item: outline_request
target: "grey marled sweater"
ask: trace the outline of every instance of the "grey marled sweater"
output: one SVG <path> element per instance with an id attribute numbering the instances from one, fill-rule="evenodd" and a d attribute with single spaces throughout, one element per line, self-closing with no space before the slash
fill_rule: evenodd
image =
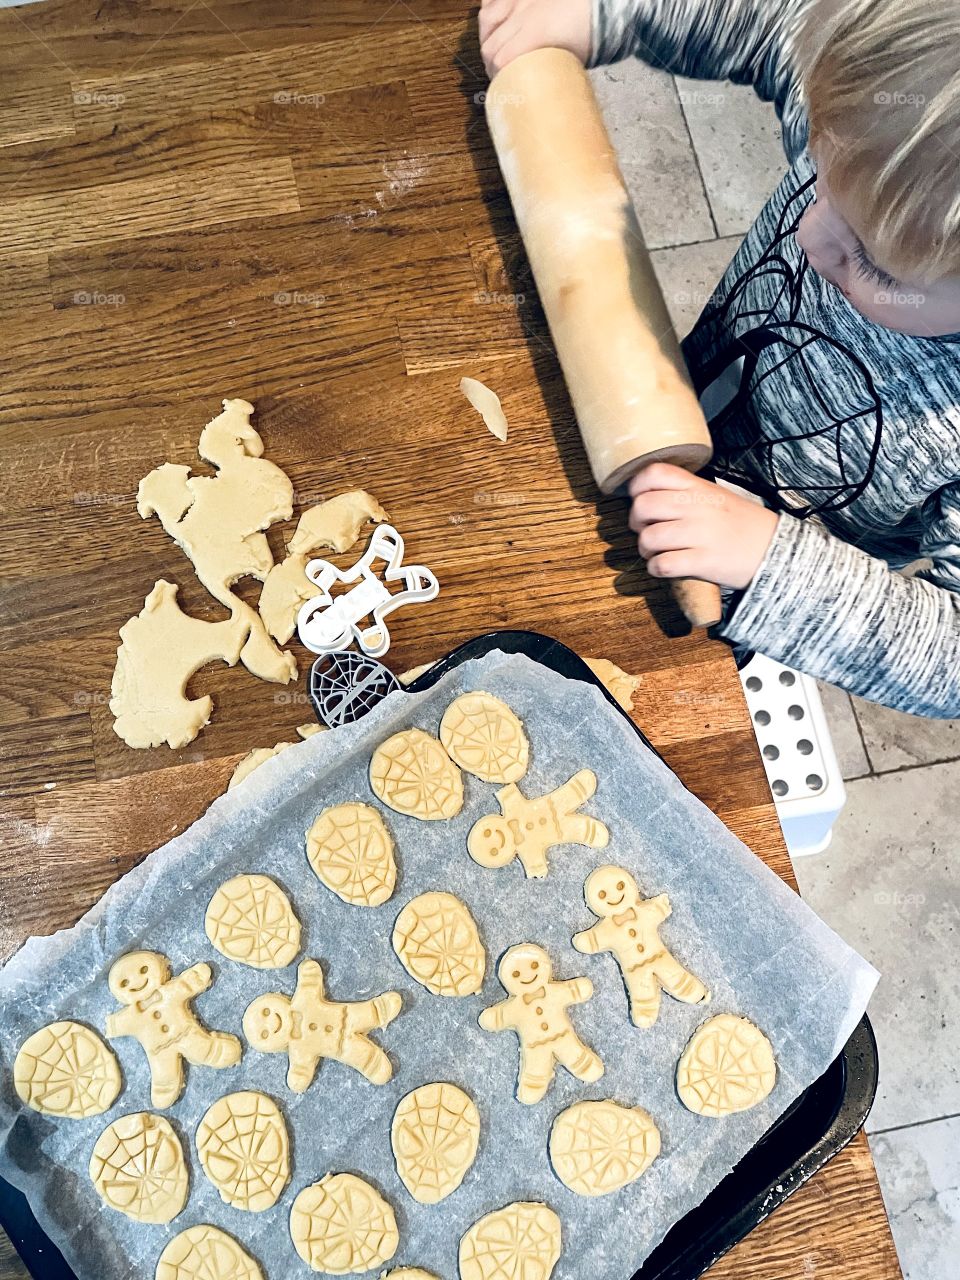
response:
<path id="1" fill-rule="evenodd" d="M 729 605 L 720 634 L 866 698 L 917 714 L 960 718 L 960 335 L 926 339 L 902 335 L 863 318 L 837 289 L 818 277 L 795 244 L 791 229 L 813 195 L 814 166 L 805 148 L 808 122 L 791 56 L 792 32 L 805 0 L 594 0 L 594 66 L 635 55 L 683 76 L 751 84 L 762 98 L 773 102 L 782 122 L 789 170 L 751 228 L 683 348 L 698 390 L 740 356 L 746 362 L 737 401 L 711 423 L 716 447 L 716 471 L 759 493 L 781 513 L 773 542 L 751 585 Z M 910 579 L 895 570 L 921 557 L 933 565 Z"/>

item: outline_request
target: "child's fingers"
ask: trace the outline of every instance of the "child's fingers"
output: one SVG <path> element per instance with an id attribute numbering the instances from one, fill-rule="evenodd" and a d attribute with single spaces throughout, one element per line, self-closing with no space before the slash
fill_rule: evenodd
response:
<path id="1" fill-rule="evenodd" d="M 513 0 L 482 0 L 482 5 L 478 19 L 478 25 L 480 41 L 482 47 L 513 9 Z"/>
<path id="2" fill-rule="evenodd" d="M 649 559 L 646 566 L 648 572 L 654 577 L 669 578 L 694 578 L 699 576 L 696 554 L 689 550 L 672 550 L 657 555 Z"/>
<path id="3" fill-rule="evenodd" d="M 695 542 L 692 531 L 687 522 L 680 520 L 671 520 L 651 524 L 638 531 L 638 545 L 641 555 L 648 559 L 656 554 L 666 551 L 689 549 Z"/>
<path id="4" fill-rule="evenodd" d="M 686 489 L 698 484 L 706 483 L 682 468 L 663 462 L 656 462 L 644 468 L 633 476 L 627 489 L 631 497 L 653 490 L 662 489 Z"/>
<path id="5" fill-rule="evenodd" d="M 535 46 L 523 40 L 522 29 L 518 29 L 512 21 L 505 21 L 497 29 L 482 52 L 487 72 L 491 77 L 509 63 Z"/>
<path id="6" fill-rule="evenodd" d="M 632 503 L 628 522 L 629 526 L 634 532 L 638 532 L 648 524 L 660 521 L 675 520 L 689 514 L 690 508 L 686 493 L 680 490 L 656 490 L 638 495 Z"/>

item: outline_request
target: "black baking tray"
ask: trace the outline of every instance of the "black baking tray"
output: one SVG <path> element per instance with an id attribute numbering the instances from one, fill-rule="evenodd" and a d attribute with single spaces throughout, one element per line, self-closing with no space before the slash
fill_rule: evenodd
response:
<path id="1" fill-rule="evenodd" d="M 864 1017 L 827 1071 L 798 1098 L 704 1201 L 674 1226 L 631 1280 L 695 1280 L 770 1214 L 851 1141 L 863 1126 L 875 1098 L 878 1078 L 877 1044 L 868 1019 Z M 579 656 L 565 645 L 542 634 L 526 631 L 493 631 L 461 645 L 406 687 L 410 693 L 429 688 L 455 667 L 497 649 L 510 653 L 521 653 L 565 676 L 596 685 L 615 709 L 629 721 L 648 749 L 660 755 Z M 23 1194 L 0 1178 L 0 1222 L 35 1280 L 77 1280 L 59 1252 L 39 1227 Z M 600 1277 L 596 1280 L 628 1280 L 620 1277 Z"/>

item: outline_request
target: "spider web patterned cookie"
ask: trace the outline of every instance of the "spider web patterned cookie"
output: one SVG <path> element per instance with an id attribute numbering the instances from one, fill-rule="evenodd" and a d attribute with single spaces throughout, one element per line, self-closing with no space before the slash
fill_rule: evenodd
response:
<path id="1" fill-rule="evenodd" d="M 186 1203 L 188 1191 L 188 1174 L 181 1144 L 171 1125 L 164 1117 L 148 1113 L 133 1113 L 119 1118 L 103 1131 L 95 1144 L 89 1166 L 90 1177 L 103 1200 L 112 1208 L 139 1222 L 161 1224 L 169 1222 L 179 1214 Z"/>
<path id="2" fill-rule="evenodd" d="M 122 1087 L 121 1074 L 116 1056 L 94 1031 L 73 1021 L 58 1021 L 38 1030 L 22 1044 L 15 1059 L 13 1073 L 16 1092 L 25 1105 L 39 1112 L 70 1118 L 84 1118 L 103 1113 L 111 1107 Z"/>
<path id="3" fill-rule="evenodd" d="M 474 692 L 461 695 L 448 706 L 442 718 L 439 731 L 440 740 L 449 755 L 461 768 L 487 782 L 498 783 L 516 782 L 526 774 L 529 757 L 529 743 L 520 720 L 510 708 L 498 698 L 486 692 Z"/>
<path id="4" fill-rule="evenodd" d="M 459 1250 L 459 1267 L 461 1280 L 549 1280 L 561 1254 L 561 1222 L 556 1213 L 543 1203 L 516 1202 L 487 1215 L 476 1222 L 461 1239 Z"/>
<path id="5" fill-rule="evenodd" d="M 460 771 L 447 754 L 439 740 L 419 729 L 410 729 L 393 735 L 377 748 L 371 759 L 369 775 L 372 790 L 379 799 L 397 812 L 426 821 L 433 821 L 453 818 L 460 812 L 463 804 L 463 784 Z"/>
<path id="6" fill-rule="evenodd" d="M 227 881 L 215 893 L 208 906 L 205 918 L 205 932 L 215 948 L 229 959 L 260 969 L 282 968 L 290 964 L 299 952 L 301 926 L 285 893 L 270 877 L 257 874 L 241 874 Z"/>
<path id="7" fill-rule="evenodd" d="M 428 892 L 413 899 L 403 908 L 396 920 L 392 940 L 395 952 L 409 974 L 436 996 L 461 997 L 476 993 L 482 987 L 486 964 L 486 955 L 476 923 L 465 904 L 453 895 L 441 892 Z"/>
<path id="8" fill-rule="evenodd" d="M 313 870 L 322 883 L 344 901 L 353 905 L 375 907 L 387 901 L 394 891 L 397 875 L 393 841 L 379 813 L 373 807 L 360 803 L 346 803 L 323 810 L 307 832 L 307 856 Z"/>
<path id="9" fill-rule="evenodd" d="M 476 1156 L 480 1133 L 480 1117 L 474 1102 L 464 1091 L 452 1084 L 441 1082 L 424 1085 L 406 1095 L 399 1104 L 394 1115 L 391 1131 L 391 1142 L 399 1177 L 413 1198 L 422 1204 L 435 1204 L 446 1198 L 460 1186 Z"/>
<path id="10" fill-rule="evenodd" d="M 173 1238 L 163 1250 L 157 1264 L 154 1280 L 263 1280 L 263 1274 L 259 1266 L 233 1238 L 214 1226 L 202 1224 L 187 1229 Z"/>
<path id="11" fill-rule="evenodd" d="M 649 1167 L 660 1152 L 660 1133 L 650 1116 L 640 1107 L 628 1108 L 609 1100 L 577 1102 L 559 1114 L 553 1124 L 549 1142 L 550 1159 L 557 1176 L 569 1189 L 582 1196 L 595 1197 L 616 1192 L 638 1179 Z"/>
<path id="12" fill-rule="evenodd" d="M 313 1270 L 338 1275 L 361 1273 L 388 1262 L 394 1255 L 399 1243 L 399 1234 L 393 1209 L 373 1187 L 357 1176 L 345 1173 L 328 1175 L 300 1192 L 293 1203 L 290 1216 L 290 1234 L 298 1254 Z"/>
<path id="13" fill-rule="evenodd" d="M 718 1117 L 750 1109 L 769 1095 L 776 1081 L 776 1064 L 771 1044 L 761 1031 L 745 1018 L 730 1014 L 721 1014 L 707 1021 L 692 1036 L 681 1056 L 677 1071 L 677 1090 L 681 1100 L 688 1109 L 700 1115 Z"/>
<path id="14" fill-rule="evenodd" d="M 274 1101 L 262 1093 L 245 1091 L 226 1095 L 209 1108 L 197 1129 L 196 1144 L 202 1166 L 225 1202 L 236 1208 L 258 1212 L 272 1207 L 279 1198 L 290 1177 L 289 1139 L 283 1116 Z"/>

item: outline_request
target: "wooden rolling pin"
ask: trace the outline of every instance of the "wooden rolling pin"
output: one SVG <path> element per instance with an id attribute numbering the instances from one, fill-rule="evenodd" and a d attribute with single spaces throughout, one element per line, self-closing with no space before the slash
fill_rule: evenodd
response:
<path id="1" fill-rule="evenodd" d="M 696 471 L 709 460 L 713 447 L 637 219 L 586 72 L 574 54 L 558 49 L 542 49 L 519 57 L 496 74 L 486 95 L 487 120 L 594 475 L 603 494 L 614 493 L 641 468 L 659 459 Z M 720 619 L 720 592 L 714 584 L 696 580 L 674 580 L 673 587 L 679 605 L 692 625 L 705 626 Z"/>

